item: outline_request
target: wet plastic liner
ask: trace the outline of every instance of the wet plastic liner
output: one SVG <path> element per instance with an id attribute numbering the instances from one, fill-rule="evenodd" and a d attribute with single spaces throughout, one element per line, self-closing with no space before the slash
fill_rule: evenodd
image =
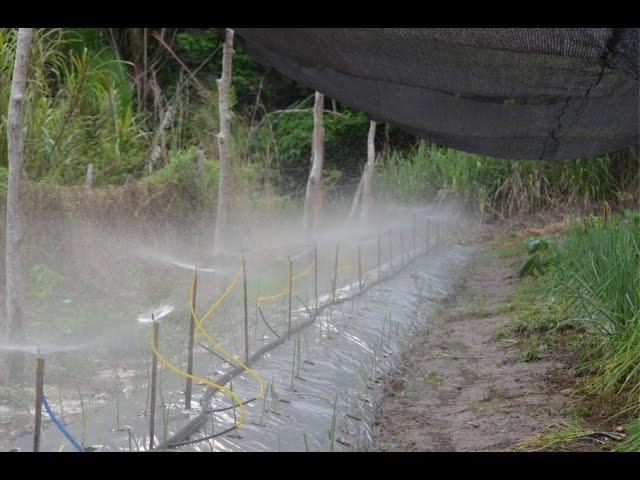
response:
<path id="1" fill-rule="evenodd" d="M 428 328 L 436 302 L 450 293 L 474 252 L 470 247 L 439 245 L 394 269 L 388 264 L 383 266 L 380 281 L 370 282 L 360 292 L 357 281 L 339 289 L 333 302 L 330 294 L 323 298 L 316 313 L 308 305 L 296 311 L 290 341 L 284 333 L 250 355 L 249 365 L 268 383 L 265 397 L 257 401 L 253 382 L 238 381 L 233 386 L 233 379 L 245 377 L 243 368 L 229 366 L 227 371 L 212 381 L 218 384 L 229 385 L 248 407 L 247 422 L 239 429 L 234 428 L 237 405 L 229 405 L 229 398 L 212 388 L 207 389 L 200 399 L 200 410 L 197 415 L 160 445 L 159 449 L 174 448 L 194 450 L 243 451 L 365 450 L 371 442 L 371 428 L 374 412 L 384 397 L 380 382 L 384 375 L 392 371 L 396 360 L 418 330 Z"/>

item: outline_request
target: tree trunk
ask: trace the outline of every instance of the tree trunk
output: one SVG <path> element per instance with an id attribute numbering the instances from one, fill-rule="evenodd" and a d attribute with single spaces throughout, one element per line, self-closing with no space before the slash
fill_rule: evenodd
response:
<path id="1" fill-rule="evenodd" d="M 362 186 L 363 184 L 361 203 L 361 223 L 367 222 L 369 218 L 368 218 L 373 205 L 372 186 L 373 175 L 375 168 L 375 144 L 374 144 L 376 129 L 376 122 L 372 121 L 371 120 L 368 134 L 367 147 L 367 162 L 363 171 Z"/>
<path id="2" fill-rule="evenodd" d="M 352 203 L 349 214 L 347 218 L 347 225 L 352 225 L 357 216 L 362 204 L 362 194 L 364 178 L 364 171 L 363 171 L 353 198 Z"/>
<path id="3" fill-rule="evenodd" d="M 217 254 L 222 252 L 228 245 L 230 234 L 229 229 L 230 203 L 232 192 L 232 179 L 230 147 L 230 128 L 229 91 L 231 83 L 231 77 L 233 50 L 233 41 L 234 31 L 226 28 L 226 36 L 223 48 L 223 56 L 221 77 L 217 82 L 218 87 L 219 121 L 220 128 L 218 136 L 219 156 L 219 177 L 218 200 L 215 233 L 214 238 L 214 250 Z"/>
<path id="4" fill-rule="evenodd" d="M 8 340 L 10 344 L 19 344 L 24 342 L 24 332 L 22 302 L 23 286 L 23 276 L 21 260 L 22 228 L 22 217 L 20 197 L 24 145 L 23 126 L 23 108 L 33 28 L 19 28 L 7 118 L 8 160 L 8 180 L 6 205 L 7 215 L 6 238 L 6 310 L 8 329 Z M 9 354 L 8 370 L 9 382 L 15 384 L 22 382 L 24 371 L 24 353 L 15 351 Z"/>
<path id="5" fill-rule="evenodd" d="M 312 165 L 307 185 L 305 199 L 303 223 L 303 229 L 305 238 L 310 239 L 315 232 L 319 219 L 322 203 L 322 169 L 324 157 L 324 128 L 323 121 L 324 95 L 318 92 L 315 93 L 314 116 L 314 125 L 312 145 Z"/>
<path id="6" fill-rule="evenodd" d="M 371 191 L 372 189 L 372 179 L 375 166 L 375 148 L 374 144 L 376 127 L 376 122 L 371 121 L 368 135 L 367 146 L 367 161 L 354 196 L 349 214 L 347 218 L 347 224 L 352 225 L 358 216 L 359 211 L 359 221 L 362 225 L 368 220 L 368 216 L 372 206 L 373 202 Z"/>

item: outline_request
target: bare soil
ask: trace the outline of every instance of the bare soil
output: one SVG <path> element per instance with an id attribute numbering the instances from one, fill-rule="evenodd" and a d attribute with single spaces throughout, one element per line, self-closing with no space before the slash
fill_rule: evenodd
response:
<path id="1" fill-rule="evenodd" d="M 384 384 L 388 396 L 378 412 L 374 425 L 373 451 L 511 451 L 519 442 L 535 437 L 552 425 L 571 421 L 569 410 L 573 382 L 568 354 L 551 353 L 536 361 L 522 361 L 522 351 L 513 335 L 495 335 L 500 330 L 504 331 L 509 322 L 510 301 L 515 291 L 518 280 L 514 275 L 517 260 L 511 255 L 505 255 L 497 243 L 485 241 L 471 271 L 452 297 L 447 300 L 429 328 L 419 333 L 400 363 L 396 372 L 385 379 Z"/>

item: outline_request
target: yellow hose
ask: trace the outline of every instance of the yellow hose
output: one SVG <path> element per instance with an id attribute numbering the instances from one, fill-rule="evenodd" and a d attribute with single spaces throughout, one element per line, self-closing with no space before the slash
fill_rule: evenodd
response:
<path id="1" fill-rule="evenodd" d="M 257 302 L 257 307 L 259 308 L 263 302 L 268 301 L 276 300 L 284 296 L 289 293 L 289 287 L 287 287 L 279 293 L 272 295 L 268 296 L 264 296 L 258 297 Z M 314 266 L 315 262 L 312 262 L 305 270 L 298 274 L 292 277 L 292 283 L 299 278 L 309 273 Z"/>
<path id="2" fill-rule="evenodd" d="M 246 408 L 239 396 L 234 392 L 225 386 L 217 384 L 198 376 L 192 375 L 176 367 L 167 360 L 157 349 L 154 343 L 152 335 L 151 347 L 156 358 L 167 368 L 177 374 L 190 379 L 198 383 L 206 385 L 214 389 L 218 389 L 233 399 L 238 406 L 240 411 L 240 414 L 235 425 L 237 429 L 240 426 L 245 423 L 246 413 Z"/>
<path id="3" fill-rule="evenodd" d="M 344 270 L 353 268 L 353 265 L 349 264 L 341 264 L 343 265 L 339 265 L 337 269 L 338 272 Z M 332 275 L 332 278 L 335 282 L 335 275 Z"/>
<path id="4" fill-rule="evenodd" d="M 240 270 L 225 290 L 203 317 L 199 319 L 190 301 L 191 316 L 193 316 L 197 334 L 198 330 L 202 334 L 213 349 L 218 351 L 230 361 L 240 367 L 258 383 L 259 387 L 259 391 L 256 397 L 261 399 L 264 394 L 265 388 L 264 382 L 256 372 L 234 356 L 217 342 L 213 340 L 203 328 L 202 323 L 213 313 L 217 310 L 226 296 L 232 291 L 240 277 L 242 271 Z M 193 298 L 193 283 L 191 287 L 190 298 Z"/>

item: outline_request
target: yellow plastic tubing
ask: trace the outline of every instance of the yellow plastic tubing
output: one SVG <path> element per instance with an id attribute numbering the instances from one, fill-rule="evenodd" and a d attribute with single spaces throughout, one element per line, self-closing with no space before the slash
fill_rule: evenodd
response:
<path id="1" fill-rule="evenodd" d="M 233 289 L 237 283 L 242 273 L 241 268 L 220 297 L 216 300 L 208 311 L 199 319 L 190 301 L 190 309 L 193 316 L 197 334 L 198 330 L 205 338 L 212 348 L 218 351 L 230 361 L 240 367 L 259 384 L 259 391 L 256 397 L 261 399 L 265 391 L 265 386 L 264 382 L 256 372 L 230 353 L 216 341 L 212 339 L 202 326 L 202 323 L 218 309 L 222 302 Z M 190 298 L 193 298 L 193 285 L 192 283 Z M 241 404 L 240 408 L 242 413 L 243 407 Z"/>
<path id="2" fill-rule="evenodd" d="M 343 265 L 339 265 L 337 269 L 338 272 L 349 269 L 353 268 L 353 265 L 349 264 L 341 264 Z M 333 280 L 335 280 L 335 275 L 332 275 Z"/>
<path id="3" fill-rule="evenodd" d="M 268 296 L 260 296 L 257 300 L 257 305 L 259 309 L 263 302 L 276 300 L 284 296 L 289 293 L 289 288 L 288 286 L 283 290 L 276 294 Z M 312 262 L 307 268 L 300 273 L 292 277 L 292 284 L 298 279 L 308 274 L 314 266 L 315 262 Z"/>
<path id="4" fill-rule="evenodd" d="M 242 270 L 240 270 L 222 294 L 213 304 L 209 310 L 200 319 L 197 315 L 190 301 L 190 310 L 194 320 L 196 331 L 202 333 L 212 348 L 223 354 L 228 360 L 242 368 L 259 384 L 259 392 L 256 398 L 260 398 L 264 395 L 265 385 L 263 381 L 254 370 L 250 368 L 226 350 L 220 344 L 213 340 L 203 328 L 202 323 L 218 309 L 222 302 L 234 288 L 240 277 Z M 246 407 L 240 397 L 234 392 L 225 386 L 191 374 L 180 369 L 167 360 L 158 350 L 155 345 L 152 337 L 151 346 L 154 354 L 161 363 L 170 370 L 179 375 L 210 387 L 221 391 L 228 396 L 238 405 L 240 413 L 235 425 L 236 429 L 245 423 L 246 415 Z M 192 283 L 190 295 L 192 299 L 194 292 Z"/>
<path id="5" fill-rule="evenodd" d="M 245 421 L 246 413 L 246 408 L 238 395 L 223 385 L 220 385 L 195 375 L 192 375 L 176 367 L 165 358 L 157 349 L 152 338 L 151 345 L 154 354 L 159 361 L 167 368 L 175 373 L 184 377 L 189 378 L 198 383 L 206 385 L 212 388 L 221 390 L 225 394 L 229 396 L 239 406 L 240 414 L 235 424 L 236 428 L 240 427 Z"/>

